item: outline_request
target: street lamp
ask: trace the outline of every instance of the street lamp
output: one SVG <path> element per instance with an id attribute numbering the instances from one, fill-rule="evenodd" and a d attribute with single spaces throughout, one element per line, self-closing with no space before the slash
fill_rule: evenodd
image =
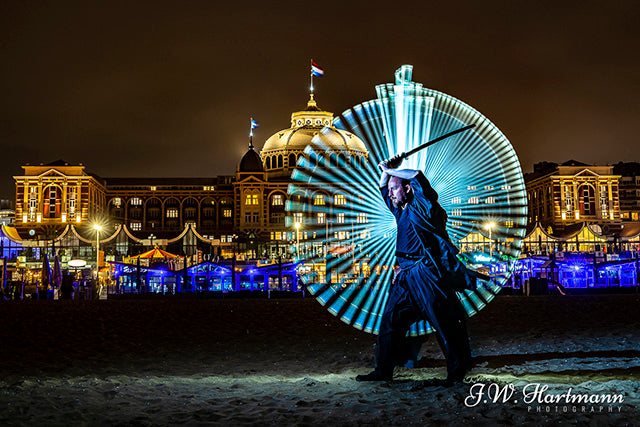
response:
<path id="1" fill-rule="evenodd" d="M 93 227 L 95 231 L 96 229 L 96 278 L 99 282 L 99 234 L 102 229 L 102 226 L 98 224 L 94 224 Z"/>
<path id="2" fill-rule="evenodd" d="M 295 225 L 296 231 L 296 257 L 299 261 L 300 258 L 299 253 L 299 230 L 301 225 L 300 222 L 295 222 L 294 227 Z"/>
<path id="3" fill-rule="evenodd" d="M 489 231 L 489 241 L 490 257 L 492 257 L 492 230 L 496 225 L 496 223 L 492 221 L 490 222 L 489 222 L 484 225 L 484 229 Z"/>

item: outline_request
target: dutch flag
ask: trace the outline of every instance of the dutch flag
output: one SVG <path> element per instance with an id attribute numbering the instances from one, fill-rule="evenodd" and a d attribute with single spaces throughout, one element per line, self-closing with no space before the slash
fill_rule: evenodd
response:
<path id="1" fill-rule="evenodd" d="M 322 77 L 324 74 L 324 70 L 314 62 L 312 62 L 311 67 L 311 73 L 313 76 Z"/>

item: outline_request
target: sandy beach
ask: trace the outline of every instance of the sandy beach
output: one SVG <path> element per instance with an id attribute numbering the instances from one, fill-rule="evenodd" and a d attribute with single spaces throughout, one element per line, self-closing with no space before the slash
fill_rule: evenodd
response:
<path id="1" fill-rule="evenodd" d="M 418 368 L 397 368 L 393 383 L 356 383 L 353 377 L 374 367 L 373 346 L 375 337 L 341 323 L 313 299 L 210 299 L 180 296 L 99 301 L 5 301 L 0 304 L 0 424 L 5 425 L 301 425 L 423 425 L 430 424 L 471 425 L 524 424 L 638 425 L 640 417 L 640 295 L 514 297 L 500 296 L 468 322 L 475 366 L 464 384 L 445 389 L 425 386 L 422 380 L 445 375 L 445 362 L 433 336 L 423 345 Z M 525 402 L 538 383 L 549 394 L 569 393 L 595 395 L 623 395 L 623 402 L 578 404 Z M 513 385 L 513 393 L 508 401 L 495 400 L 488 390 Z M 479 384 L 485 384 L 485 394 L 478 399 Z"/>

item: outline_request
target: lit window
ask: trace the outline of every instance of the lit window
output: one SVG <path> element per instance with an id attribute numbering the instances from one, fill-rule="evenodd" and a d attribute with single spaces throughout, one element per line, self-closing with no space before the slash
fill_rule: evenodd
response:
<path id="1" fill-rule="evenodd" d="M 318 213 L 317 216 L 317 223 L 320 224 L 324 224 L 325 222 L 325 213 Z"/>
<path id="2" fill-rule="evenodd" d="M 141 230 L 142 226 L 143 225 L 139 222 L 133 222 L 135 223 L 131 223 L 130 226 L 132 230 L 137 231 Z"/>
<path id="3" fill-rule="evenodd" d="M 494 188 L 494 186 L 488 185 L 484 186 L 484 189 L 487 190 L 493 190 Z"/>
<path id="4" fill-rule="evenodd" d="M 462 203 L 462 201 L 461 197 L 454 197 L 453 199 L 452 197 L 452 202 L 450 203 L 454 204 L 458 204 Z"/>
<path id="5" fill-rule="evenodd" d="M 232 210 L 230 209 L 223 209 L 223 217 L 227 218 L 231 218 L 232 216 Z"/>
<path id="6" fill-rule="evenodd" d="M 37 198 L 37 189 L 36 187 L 32 187 L 30 188 L 29 199 L 29 209 L 28 220 L 32 222 L 36 220 Z"/>
<path id="7" fill-rule="evenodd" d="M 462 209 L 453 209 L 452 211 L 452 215 L 455 216 L 461 216 L 462 214 Z"/>
<path id="8" fill-rule="evenodd" d="M 115 206 L 113 207 L 120 208 L 121 206 L 121 198 L 117 197 L 112 199 L 112 204 Z"/>
<path id="9" fill-rule="evenodd" d="M 501 189 L 504 190 L 510 190 L 511 188 L 511 186 L 509 185 L 505 185 L 501 186 Z"/>
<path id="10" fill-rule="evenodd" d="M 336 195 L 335 198 L 335 205 L 346 205 L 346 197 L 343 195 Z"/>
<path id="11" fill-rule="evenodd" d="M 294 219 L 294 223 L 302 223 L 303 221 L 303 217 L 302 213 L 294 213 L 293 217 Z"/>
<path id="12" fill-rule="evenodd" d="M 364 213 L 358 213 L 357 216 L 357 223 L 366 223 L 368 222 L 367 215 Z"/>
<path id="13" fill-rule="evenodd" d="M 156 191 L 157 190 L 156 186 L 151 186 L 150 189 L 152 191 Z"/>
<path id="14" fill-rule="evenodd" d="M 476 186 L 475 185 L 471 186 L 473 185 L 468 185 L 467 188 L 467 190 L 476 190 Z"/>
<path id="15" fill-rule="evenodd" d="M 178 209 L 170 208 L 172 209 L 167 209 L 167 218 L 178 218 Z"/>
<path id="16" fill-rule="evenodd" d="M 496 203 L 495 202 L 495 197 L 491 196 L 486 198 L 485 203 L 490 204 Z"/>
<path id="17" fill-rule="evenodd" d="M 138 206 L 142 205 L 142 200 L 140 198 L 136 197 L 135 197 L 131 199 L 130 203 L 134 206 Z"/>
<path id="18" fill-rule="evenodd" d="M 337 214 L 337 223 L 344 223 L 345 221 L 345 214 L 341 212 Z"/>
<path id="19" fill-rule="evenodd" d="M 324 195 L 318 194 L 314 196 L 314 205 L 325 205 L 325 199 Z"/>
<path id="20" fill-rule="evenodd" d="M 478 204 L 479 202 L 479 198 L 477 197 L 472 197 L 468 199 L 468 203 L 471 204 Z"/>
<path id="21" fill-rule="evenodd" d="M 67 201 L 67 205 L 68 217 L 73 219 L 76 215 L 76 188 L 74 187 L 67 187 L 67 195 L 68 193 Z"/>
<path id="22" fill-rule="evenodd" d="M 258 205 L 258 195 L 256 194 L 246 194 L 245 203 L 245 205 Z"/>
<path id="23" fill-rule="evenodd" d="M 203 186 L 203 191 L 214 191 L 215 189 L 215 187 L 213 186 Z"/>
<path id="24" fill-rule="evenodd" d="M 283 196 L 278 194 L 272 196 L 272 206 L 282 206 L 283 204 Z"/>

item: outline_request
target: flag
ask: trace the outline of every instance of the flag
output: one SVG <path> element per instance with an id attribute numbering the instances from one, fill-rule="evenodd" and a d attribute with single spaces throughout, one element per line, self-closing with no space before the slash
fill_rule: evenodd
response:
<path id="1" fill-rule="evenodd" d="M 259 127 L 258 123 L 253 119 L 251 119 L 250 124 L 252 130 L 255 129 Z"/>
<path id="2" fill-rule="evenodd" d="M 324 70 L 314 62 L 312 62 L 311 67 L 311 72 L 312 76 L 322 77 L 324 74 Z"/>

